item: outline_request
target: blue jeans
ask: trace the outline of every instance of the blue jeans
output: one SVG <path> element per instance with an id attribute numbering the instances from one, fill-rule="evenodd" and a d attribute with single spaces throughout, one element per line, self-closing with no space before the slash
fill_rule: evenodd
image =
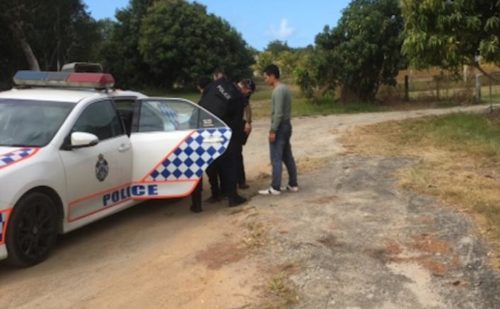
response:
<path id="1" fill-rule="evenodd" d="M 283 121 L 280 125 L 276 134 L 276 139 L 274 143 L 270 143 L 270 152 L 272 168 L 272 188 L 280 191 L 282 174 L 282 162 L 284 163 L 289 176 L 289 180 L 288 184 L 291 186 L 297 186 L 297 171 L 291 148 L 290 140 L 292 133 L 292 127 L 290 121 Z"/>

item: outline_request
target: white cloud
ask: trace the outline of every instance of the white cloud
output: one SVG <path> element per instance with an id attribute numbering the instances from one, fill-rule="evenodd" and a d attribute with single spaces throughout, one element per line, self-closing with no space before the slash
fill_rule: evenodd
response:
<path id="1" fill-rule="evenodd" d="M 277 28 L 273 25 L 271 25 L 270 29 L 270 33 L 273 38 L 273 39 L 284 40 L 288 39 L 289 38 L 295 34 L 295 29 L 289 25 L 288 20 L 286 19 L 282 19 L 280 23 L 280 24 L 279 28 Z"/>

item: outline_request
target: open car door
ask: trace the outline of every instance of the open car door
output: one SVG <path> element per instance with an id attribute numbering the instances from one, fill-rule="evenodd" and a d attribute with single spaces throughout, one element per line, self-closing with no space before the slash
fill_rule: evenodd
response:
<path id="1" fill-rule="evenodd" d="M 131 141 L 133 150 L 133 178 L 130 195 L 135 199 L 173 198 L 187 196 L 193 191 L 208 166 L 227 149 L 231 135 L 231 130 L 221 120 L 192 102 L 182 99 L 147 98 L 139 100 L 134 110 L 134 115 L 132 125 Z"/>

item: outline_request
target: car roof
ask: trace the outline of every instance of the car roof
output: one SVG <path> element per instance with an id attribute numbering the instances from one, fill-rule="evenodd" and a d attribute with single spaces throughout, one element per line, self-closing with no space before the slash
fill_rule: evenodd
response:
<path id="1" fill-rule="evenodd" d="M 11 99 L 17 99 L 41 101 L 53 101 L 60 102 L 77 103 L 84 99 L 92 98 L 107 97 L 111 96 L 113 97 L 117 96 L 134 97 L 142 98 L 146 96 L 140 93 L 131 91 L 115 90 L 106 91 L 102 90 L 86 89 L 74 89 L 52 88 L 29 88 L 27 89 L 14 89 L 0 93 L 0 98 Z"/>

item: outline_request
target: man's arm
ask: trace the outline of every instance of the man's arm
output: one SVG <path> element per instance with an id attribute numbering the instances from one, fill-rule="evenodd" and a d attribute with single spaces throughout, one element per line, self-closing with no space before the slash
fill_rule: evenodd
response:
<path id="1" fill-rule="evenodd" d="M 273 108 L 271 126 L 270 132 L 276 133 L 282 121 L 284 115 L 283 111 L 284 103 L 285 99 L 283 90 L 282 88 L 278 88 L 273 94 Z"/>
<path id="2" fill-rule="evenodd" d="M 244 117 L 245 121 L 246 121 L 244 130 L 247 135 L 249 135 L 252 129 L 252 124 L 251 126 L 252 120 L 252 111 L 251 106 L 249 101 L 245 108 L 244 113 Z"/>
<path id="3" fill-rule="evenodd" d="M 273 93 L 273 98 L 272 96 L 273 103 L 273 107 L 271 124 L 271 128 L 269 134 L 269 142 L 274 143 L 276 139 L 276 133 L 282 121 L 284 115 L 283 110 L 285 99 L 285 95 L 282 88 L 277 88 Z"/>

